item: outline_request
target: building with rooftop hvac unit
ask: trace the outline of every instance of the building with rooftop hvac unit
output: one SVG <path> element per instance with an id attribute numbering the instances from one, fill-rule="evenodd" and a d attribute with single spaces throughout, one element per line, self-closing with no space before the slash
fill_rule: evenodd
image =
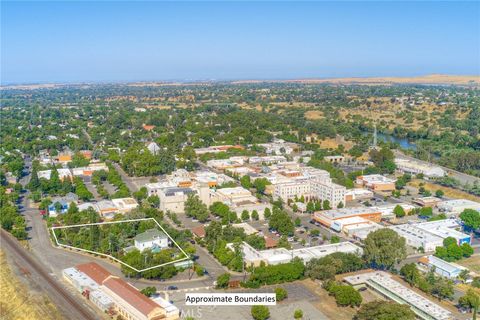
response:
<path id="1" fill-rule="evenodd" d="M 392 278 L 392 276 L 385 272 L 378 271 L 352 275 L 344 278 L 344 281 L 356 288 L 365 287 L 372 289 L 383 296 L 400 304 L 408 304 L 419 319 L 428 320 L 449 320 L 453 319 L 452 313 L 412 290 L 404 286 Z"/>

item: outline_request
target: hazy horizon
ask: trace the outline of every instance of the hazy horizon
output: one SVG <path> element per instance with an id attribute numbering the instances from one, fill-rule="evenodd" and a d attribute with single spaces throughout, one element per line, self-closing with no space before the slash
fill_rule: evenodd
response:
<path id="1" fill-rule="evenodd" d="M 107 83 L 169 81 L 199 81 L 270 80 L 359 77 L 412 77 L 432 74 L 469 75 L 480 75 L 480 3 L 476 2 L 220 2 L 30 2 L 2 1 L 1 85 L 39 83 Z"/>

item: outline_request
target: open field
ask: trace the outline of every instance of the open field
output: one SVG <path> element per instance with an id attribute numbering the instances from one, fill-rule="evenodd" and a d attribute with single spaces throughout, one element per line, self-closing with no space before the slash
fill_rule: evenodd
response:
<path id="1" fill-rule="evenodd" d="M 474 201 L 480 202 L 480 197 L 473 195 L 463 191 L 457 189 L 439 185 L 430 182 L 426 182 L 422 180 L 415 179 L 408 183 L 408 185 L 418 188 L 421 182 L 425 183 L 424 184 L 424 188 L 434 194 L 436 190 L 441 190 L 443 191 L 445 196 L 449 198 L 461 198 L 468 199 Z"/>
<path id="2" fill-rule="evenodd" d="M 466 259 L 463 259 L 457 262 L 456 263 L 468 268 L 473 271 L 479 274 L 480 274 L 480 255 L 474 255 Z"/>
<path id="3" fill-rule="evenodd" d="M 16 277 L 7 261 L 5 253 L 0 250 L 0 318 L 3 320 L 23 320 L 21 319 L 29 320 L 42 319 L 46 320 L 55 319 L 63 319 L 53 303 L 45 295 L 29 291 L 29 288 Z"/>

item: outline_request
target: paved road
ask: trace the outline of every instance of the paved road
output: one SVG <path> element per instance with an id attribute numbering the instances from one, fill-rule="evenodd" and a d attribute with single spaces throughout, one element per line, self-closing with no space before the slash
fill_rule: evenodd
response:
<path id="1" fill-rule="evenodd" d="M 65 315 L 67 319 L 77 319 L 81 320 L 88 319 L 98 319 L 98 316 L 85 303 L 78 301 L 76 297 L 72 296 L 55 277 L 24 248 L 20 245 L 18 241 L 1 228 L 0 233 L 2 248 L 8 252 L 17 265 L 21 266 L 25 271 L 29 273 L 31 278 L 35 281 L 35 284 L 40 286 L 47 294 L 50 298 L 59 308 L 61 312 Z"/>

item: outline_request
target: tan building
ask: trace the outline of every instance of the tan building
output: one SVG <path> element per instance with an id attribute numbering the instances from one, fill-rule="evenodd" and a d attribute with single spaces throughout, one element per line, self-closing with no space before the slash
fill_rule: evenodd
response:
<path id="1" fill-rule="evenodd" d="M 382 175 L 376 174 L 371 175 L 366 175 L 357 177 L 356 183 L 369 189 L 373 191 L 386 191 L 386 192 L 395 190 L 395 185 L 396 179 L 391 179 Z"/>
<path id="2" fill-rule="evenodd" d="M 358 217 L 366 219 L 375 222 L 380 222 L 382 214 L 378 209 L 373 207 L 372 208 L 356 207 L 354 208 L 347 208 L 337 209 L 315 212 L 313 216 L 313 219 L 325 226 L 330 228 L 334 223 L 337 220 L 348 218 Z"/>

